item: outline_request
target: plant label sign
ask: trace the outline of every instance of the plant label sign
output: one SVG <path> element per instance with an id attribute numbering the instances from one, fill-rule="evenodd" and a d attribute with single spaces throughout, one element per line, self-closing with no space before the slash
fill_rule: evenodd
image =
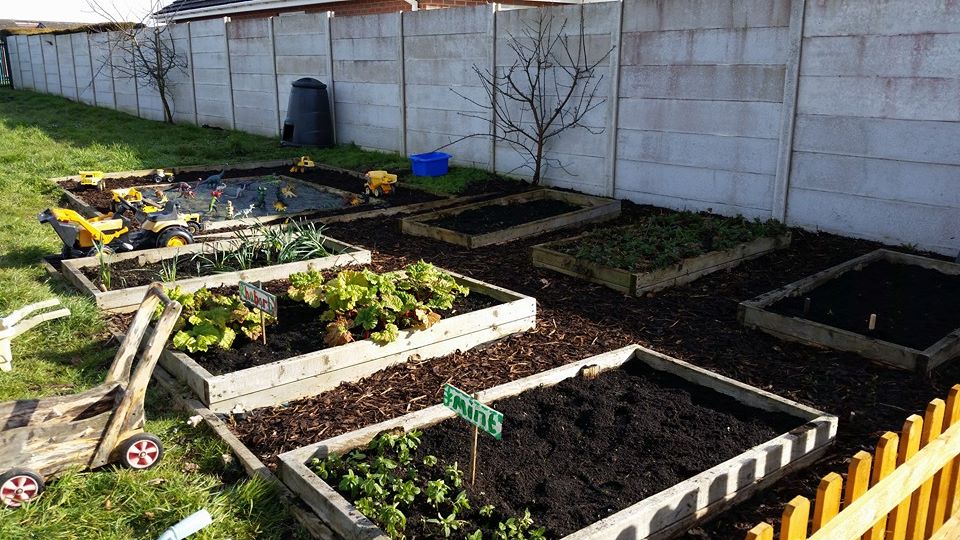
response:
<path id="1" fill-rule="evenodd" d="M 277 317 L 277 303 L 276 296 L 258 287 L 244 281 L 240 281 L 238 285 L 240 296 L 243 302 L 251 305 L 272 316 Z"/>
<path id="2" fill-rule="evenodd" d="M 455 412 L 462 418 L 499 440 L 502 438 L 502 426 L 504 419 L 503 414 L 480 402 L 465 392 L 447 383 L 444 388 L 443 404 Z"/>

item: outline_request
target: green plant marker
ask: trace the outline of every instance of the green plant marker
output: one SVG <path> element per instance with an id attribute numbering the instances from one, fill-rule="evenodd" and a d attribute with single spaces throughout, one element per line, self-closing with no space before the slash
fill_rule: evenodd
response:
<path id="1" fill-rule="evenodd" d="M 480 428 L 498 440 L 502 439 L 502 427 L 504 419 L 503 414 L 480 402 L 477 398 L 447 383 L 444 388 L 443 404 L 454 411 L 459 416 L 475 426 L 472 436 L 470 483 L 475 484 L 478 438 Z"/>

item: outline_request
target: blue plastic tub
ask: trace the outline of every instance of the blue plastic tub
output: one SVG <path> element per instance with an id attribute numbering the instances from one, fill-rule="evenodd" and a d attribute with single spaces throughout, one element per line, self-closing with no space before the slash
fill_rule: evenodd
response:
<path id="1" fill-rule="evenodd" d="M 449 160 L 452 156 L 442 152 L 429 152 L 431 153 L 416 154 L 409 156 L 412 163 L 412 168 L 414 176 L 425 176 L 430 177 L 448 174 Z"/>

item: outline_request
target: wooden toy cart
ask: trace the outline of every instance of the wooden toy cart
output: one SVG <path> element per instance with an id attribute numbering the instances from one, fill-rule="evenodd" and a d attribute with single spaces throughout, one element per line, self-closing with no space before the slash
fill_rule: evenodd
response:
<path id="1" fill-rule="evenodd" d="M 148 290 L 120 346 L 103 384 L 79 394 L 38 399 L 27 399 L 0 403 L 0 503 L 8 507 L 18 507 L 40 495 L 44 488 L 44 480 L 69 467 L 78 466 L 91 470 L 115 461 L 134 469 L 147 469 L 156 464 L 163 456 L 163 446 L 157 437 L 144 431 L 144 399 L 147 385 L 163 348 L 181 311 L 181 305 L 167 297 L 160 284 L 153 284 Z M 145 345 L 135 370 L 133 365 L 155 312 L 161 304 L 162 313 Z"/>

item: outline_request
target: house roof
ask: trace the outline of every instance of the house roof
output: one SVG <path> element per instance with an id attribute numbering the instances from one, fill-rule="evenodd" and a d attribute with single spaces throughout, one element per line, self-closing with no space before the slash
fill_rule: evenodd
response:
<path id="1" fill-rule="evenodd" d="M 158 11 L 157 14 L 162 15 L 173 14 L 181 12 L 193 10 L 247 2 L 252 0 L 175 0 Z"/>

